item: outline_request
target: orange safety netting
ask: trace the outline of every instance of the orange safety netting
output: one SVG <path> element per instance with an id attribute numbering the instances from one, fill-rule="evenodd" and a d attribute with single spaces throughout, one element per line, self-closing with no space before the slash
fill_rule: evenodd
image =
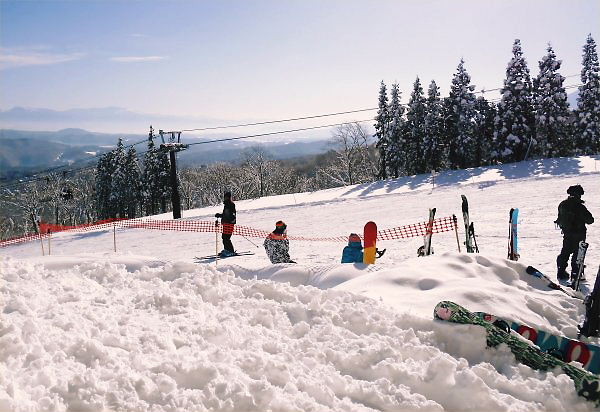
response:
<path id="1" fill-rule="evenodd" d="M 52 233 L 67 231 L 77 232 L 115 228 L 146 229 L 180 231 L 185 232 L 194 232 L 231 233 L 235 235 L 264 238 L 272 232 L 241 225 L 223 224 L 209 221 L 193 220 L 156 220 L 140 218 L 138 219 L 113 219 L 96 222 L 95 224 L 86 224 L 74 226 L 65 226 L 42 223 L 40 225 L 41 234 L 30 234 L 20 237 L 0 241 L 0 247 L 48 237 Z M 420 236 L 425 236 L 428 232 L 439 233 L 455 230 L 457 224 L 455 216 L 435 219 L 429 229 L 429 222 L 421 222 L 378 231 L 377 240 L 390 240 L 405 239 Z M 311 241 L 346 242 L 349 237 L 345 236 L 324 237 L 288 236 L 289 240 Z"/>

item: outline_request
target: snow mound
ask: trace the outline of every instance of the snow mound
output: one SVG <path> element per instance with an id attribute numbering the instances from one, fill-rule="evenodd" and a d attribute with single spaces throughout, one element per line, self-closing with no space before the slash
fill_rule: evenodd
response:
<path id="1" fill-rule="evenodd" d="M 176 262 L 159 265 L 149 259 L 130 257 L 120 264 L 107 260 L 53 261 L 50 269 L 41 263 L 8 258 L 0 262 L 3 275 L 0 333 L 0 410 L 15 411 L 172 411 L 195 410 L 276 411 L 465 410 L 592 410 L 590 405 L 576 395 L 572 381 L 565 374 L 541 373 L 516 363 L 507 347 L 485 350 L 485 331 L 475 326 L 452 325 L 432 320 L 430 305 L 427 317 L 405 312 L 400 314 L 374 299 L 340 290 L 366 287 L 369 278 L 380 278 L 376 285 L 383 287 L 388 282 L 404 283 L 404 300 L 412 293 L 428 294 L 439 289 L 451 290 L 447 283 L 460 282 L 459 272 L 471 273 L 487 263 L 465 262 L 467 256 L 451 255 L 434 259 L 423 259 L 389 270 L 354 276 L 361 267 L 339 266 L 320 272 L 287 267 L 273 268 L 272 278 L 282 271 L 290 278 L 333 284 L 346 276 L 347 280 L 330 289 L 257 279 L 243 279 L 230 270 L 216 270 L 213 266 Z M 535 293 L 517 270 L 500 274 L 511 291 L 522 288 Z M 410 271 L 420 267 L 425 274 L 428 266 L 454 270 L 439 270 L 436 276 L 410 280 Z M 482 277 L 498 275 L 499 269 L 487 271 Z"/>

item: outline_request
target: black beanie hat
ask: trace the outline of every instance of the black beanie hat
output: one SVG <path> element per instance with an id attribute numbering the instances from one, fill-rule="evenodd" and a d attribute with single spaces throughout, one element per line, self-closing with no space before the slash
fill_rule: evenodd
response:
<path id="1" fill-rule="evenodd" d="M 276 222 L 276 228 L 274 231 L 274 233 L 279 234 L 283 234 L 285 231 L 287 227 L 287 226 L 282 220 Z"/>
<path id="2" fill-rule="evenodd" d="M 579 197 L 580 197 L 584 194 L 584 190 L 581 185 L 573 185 L 568 188 L 567 193 L 572 196 Z"/>

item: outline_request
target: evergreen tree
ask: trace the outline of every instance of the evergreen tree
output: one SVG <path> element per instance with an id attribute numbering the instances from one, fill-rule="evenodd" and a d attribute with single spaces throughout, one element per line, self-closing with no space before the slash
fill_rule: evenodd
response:
<path id="1" fill-rule="evenodd" d="M 141 170 L 139 165 L 135 148 L 133 146 L 128 149 L 125 160 L 126 177 L 125 182 L 126 191 L 125 200 L 127 215 L 128 218 L 133 218 L 137 217 L 137 211 L 141 209 L 141 205 L 143 202 L 141 191 Z"/>
<path id="2" fill-rule="evenodd" d="M 388 109 L 388 103 L 387 88 L 384 82 L 381 81 L 379 94 L 378 111 L 375 118 L 376 122 L 374 126 L 376 131 L 374 136 L 377 138 L 376 147 L 379 152 L 379 162 L 378 179 L 387 179 L 387 152 L 389 145 L 389 129 L 390 117 Z"/>
<path id="3" fill-rule="evenodd" d="M 482 166 L 491 164 L 490 153 L 492 146 L 494 130 L 494 121 L 496 114 L 496 109 L 493 103 L 488 102 L 484 97 L 478 97 L 475 102 L 474 111 L 475 111 L 474 128 L 473 166 Z"/>
<path id="4" fill-rule="evenodd" d="M 443 133 L 443 112 L 442 103 L 440 96 L 439 88 L 433 79 L 428 89 L 428 94 L 426 104 L 426 112 L 424 122 L 424 149 L 425 171 L 438 171 L 445 167 L 445 151 Z"/>
<path id="5" fill-rule="evenodd" d="M 423 173 L 425 170 L 424 154 L 425 150 L 424 144 L 425 136 L 425 119 L 427 111 L 423 89 L 418 76 L 413 87 L 407 110 L 405 129 L 406 149 L 405 170 L 408 175 Z"/>
<path id="6" fill-rule="evenodd" d="M 100 156 L 97 165 L 95 179 L 95 186 L 97 215 L 101 219 L 107 219 L 113 217 L 114 213 L 111 201 L 112 175 L 114 173 L 112 160 L 113 152 L 111 151 Z"/>
<path id="7" fill-rule="evenodd" d="M 569 110 L 566 93 L 563 84 L 564 78 L 558 71 L 562 63 L 557 58 L 550 44 L 547 49 L 547 54 L 539 63 L 539 74 L 534 80 L 535 104 L 536 146 L 531 148 L 531 154 L 546 157 L 568 156 L 572 154 L 573 144 L 569 131 Z"/>
<path id="8" fill-rule="evenodd" d="M 142 194 L 146 208 L 146 214 L 152 215 L 158 213 L 159 211 L 163 213 L 167 211 L 167 201 L 171 195 L 170 178 L 170 164 L 167 153 L 157 148 L 154 142 L 154 135 L 152 125 L 149 133 L 148 148 L 144 155 L 142 179 Z"/>
<path id="9" fill-rule="evenodd" d="M 501 91 L 502 96 L 497 108 L 498 110 L 495 123 L 494 141 L 495 145 L 494 156 L 497 161 L 502 163 L 519 161 L 524 160 L 527 154 L 528 147 L 533 144 L 533 126 L 534 122 L 532 89 L 529 71 L 522 52 L 520 40 L 516 39 L 513 45 L 513 56 L 508 65 L 503 87 Z"/>
<path id="10" fill-rule="evenodd" d="M 387 149 L 387 165 L 389 170 L 389 174 L 393 175 L 395 178 L 399 177 L 405 158 L 405 143 L 403 139 L 404 116 L 405 108 L 400 102 L 401 93 L 399 90 L 398 84 L 392 84 L 391 93 L 391 99 L 388 112 L 390 117 L 389 136 L 389 145 Z"/>
<path id="11" fill-rule="evenodd" d="M 581 85 L 579 89 L 578 106 L 576 112 L 577 117 L 576 124 L 576 136 L 577 154 L 593 154 L 600 153 L 600 71 L 596 44 L 590 33 L 587 38 L 586 43 L 583 48 L 583 58 L 581 76 Z"/>
<path id="12" fill-rule="evenodd" d="M 461 59 L 456 72 L 452 80 L 451 89 L 449 95 L 449 102 L 451 106 L 451 117 L 448 124 L 452 127 L 448 129 L 450 142 L 449 155 L 449 166 L 452 168 L 466 168 L 474 165 L 474 120 L 475 114 L 474 109 L 475 103 L 474 86 L 470 84 L 472 80 L 464 67 L 464 60 Z"/>
<path id="13" fill-rule="evenodd" d="M 111 192 L 110 199 L 116 212 L 114 217 L 127 218 L 127 202 L 128 194 L 127 179 L 128 181 L 126 166 L 126 154 L 122 138 L 119 138 L 117 145 L 113 152 L 112 161 L 112 167 L 114 171 L 111 180 Z"/>

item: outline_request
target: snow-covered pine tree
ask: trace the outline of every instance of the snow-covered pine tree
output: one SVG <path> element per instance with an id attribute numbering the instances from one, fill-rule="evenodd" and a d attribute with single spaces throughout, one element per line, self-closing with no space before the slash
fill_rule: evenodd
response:
<path id="1" fill-rule="evenodd" d="M 513 46 L 513 57 L 506 68 L 506 77 L 501 93 L 502 97 L 497 107 L 498 111 L 495 120 L 494 144 L 494 158 L 501 163 L 521 161 L 525 159 L 529 145 L 533 145 L 533 129 L 534 121 L 532 88 L 529 70 L 523 55 L 520 39 L 515 39 Z"/>
<path id="2" fill-rule="evenodd" d="M 473 159 L 473 166 L 483 166 L 491 164 L 490 151 L 492 146 L 494 130 L 494 121 L 496 114 L 495 104 L 488 102 L 482 95 L 476 99 L 474 109 L 475 113 L 474 124 L 474 136 Z"/>
<path id="3" fill-rule="evenodd" d="M 417 77 L 414 83 L 413 88 L 407 109 L 405 129 L 406 153 L 404 168 L 407 175 L 417 174 L 425 172 L 424 150 L 425 128 L 426 106 L 423 88 L 418 77 Z"/>
<path id="4" fill-rule="evenodd" d="M 582 85 L 579 87 L 578 106 L 576 112 L 576 140 L 577 154 L 595 154 L 600 152 L 600 71 L 597 51 L 595 42 L 590 33 L 583 48 L 583 58 L 581 76 L 581 81 Z"/>
<path id="5" fill-rule="evenodd" d="M 474 109 L 475 103 L 474 86 L 470 84 L 471 79 L 464 66 L 464 61 L 462 58 L 453 77 L 449 96 L 449 100 L 452 109 L 450 115 L 448 132 L 448 136 L 450 144 L 449 153 L 449 164 L 450 168 L 464 168 L 474 166 L 474 120 L 475 114 Z"/>
<path id="6" fill-rule="evenodd" d="M 112 161 L 113 163 L 112 167 L 114 171 L 112 176 L 111 185 L 111 193 L 110 198 L 116 212 L 115 217 L 125 218 L 127 215 L 127 189 L 128 191 L 127 183 L 126 156 L 125 148 L 121 137 L 118 140 L 117 146 L 113 151 Z"/>
<path id="7" fill-rule="evenodd" d="M 114 216 L 114 210 L 111 201 L 112 176 L 114 171 L 112 158 L 114 153 L 111 151 L 100 156 L 96 167 L 95 186 L 97 215 L 101 219 L 107 219 Z"/>
<path id="8" fill-rule="evenodd" d="M 400 176 L 406 155 L 405 150 L 405 143 L 403 139 L 404 117 L 405 108 L 401 103 L 401 93 L 398 84 L 394 83 L 391 89 L 391 97 L 388 111 L 390 116 L 389 135 L 389 140 L 387 150 L 387 163 L 389 174 L 396 178 Z"/>
<path id="9" fill-rule="evenodd" d="M 167 201 L 171 195 L 170 176 L 170 165 L 167 153 L 160 150 L 154 143 L 154 135 L 152 126 L 150 126 L 148 148 L 144 155 L 142 179 L 142 191 L 147 215 L 152 215 L 160 212 L 167 212 Z"/>
<path id="10" fill-rule="evenodd" d="M 387 179 L 387 151 L 389 144 L 389 128 L 390 118 L 388 108 L 388 103 L 387 88 L 382 79 L 380 86 L 378 105 L 378 111 L 375 120 L 376 122 L 374 126 L 376 131 L 374 136 L 377 138 L 376 147 L 379 152 L 379 169 L 377 178 L 382 179 Z"/>
<path id="11" fill-rule="evenodd" d="M 569 119 L 570 115 L 567 97 L 563 84 L 565 78 L 558 72 L 561 66 L 561 61 L 556 59 L 556 55 L 552 47 L 548 45 L 546 54 L 539 63 L 539 75 L 533 80 L 534 90 L 536 145 L 531 148 L 530 155 L 535 155 L 543 157 L 551 157 L 568 156 L 573 153 L 573 145 L 569 125 Z"/>
<path id="12" fill-rule="evenodd" d="M 439 171 L 445 168 L 446 159 L 443 135 L 443 112 L 442 103 L 440 96 L 439 88 L 433 79 L 429 85 L 426 103 L 426 113 L 424 123 L 424 129 L 425 133 L 424 138 L 424 149 L 425 171 Z"/>
<path id="13" fill-rule="evenodd" d="M 141 210 L 141 206 L 143 202 L 143 198 L 141 192 L 141 171 L 137 157 L 136 149 L 132 146 L 127 150 L 125 162 L 126 178 L 125 184 L 127 190 L 125 199 L 126 203 L 127 218 L 135 218 L 138 214 L 138 210 Z"/>

